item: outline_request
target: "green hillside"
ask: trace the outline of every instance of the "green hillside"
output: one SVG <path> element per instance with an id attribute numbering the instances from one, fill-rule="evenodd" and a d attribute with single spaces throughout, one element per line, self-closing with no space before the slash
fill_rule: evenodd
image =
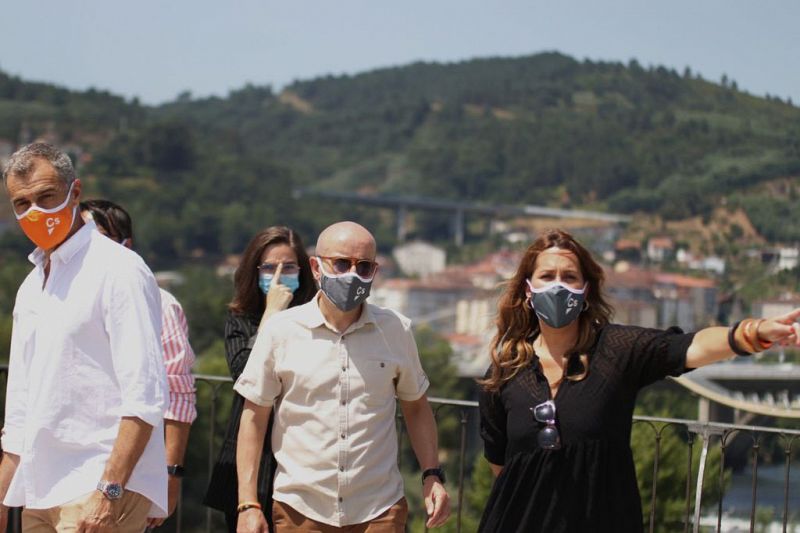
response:
<path id="1" fill-rule="evenodd" d="M 222 98 L 193 99 L 188 93 L 161 107 L 147 107 L 96 91 L 78 93 L 0 75 L 0 138 L 17 140 L 24 126 L 32 136 L 55 131 L 57 140 L 85 145 L 90 155 L 82 169 L 93 192 L 118 198 L 133 209 L 151 257 L 184 257 L 193 252 L 220 253 L 238 251 L 255 228 L 278 221 L 290 223 L 311 234 L 336 216 L 359 216 L 391 233 L 378 214 L 292 200 L 291 189 L 302 185 L 331 190 L 396 193 L 485 202 L 524 203 L 655 213 L 669 220 L 710 214 L 715 206 L 743 207 L 761 235 L 772 241 L 800 241 L 800 227 L 783 223 L 787 217 L 800 217 L 800 109 L 780 100 L 755 97 L 738 91 L 734 82 L 712 83 L 687 73 L 631 64 L 581 62 L 556 52 L 516 58 L 486 58 L 451 64 L 420 63 L 350 76 L 328 77 L 296 82 L 277 95 L 268 87 L 247 86 Z M 430 238 L 442 237 L 444 229 L 433 225 L 422 232 Z"/>

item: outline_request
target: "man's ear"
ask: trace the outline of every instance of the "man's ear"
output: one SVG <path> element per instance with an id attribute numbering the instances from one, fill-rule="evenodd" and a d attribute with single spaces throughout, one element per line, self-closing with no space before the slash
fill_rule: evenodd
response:
<path id="1" fill-rule="evenodd" d="M 316 281 L 319 282 L 321 275 L 319 260 L 316 256 L 312 256 L 309 258 L 312 274 Z"/>
<path id="2" fill-rule="evenodd" d="M 80 201 L 81 191 L 82 185 L 80 179 L 76 178 L 73 183 L 71 192 L 72 198 L 72 204 L 77 205 Z"/>

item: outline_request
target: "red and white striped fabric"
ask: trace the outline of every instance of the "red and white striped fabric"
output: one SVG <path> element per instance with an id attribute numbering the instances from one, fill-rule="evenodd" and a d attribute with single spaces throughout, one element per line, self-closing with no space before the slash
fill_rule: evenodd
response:
<path id="1" fill-rule="evenodd" d="M 162 334 L 161 338 L 169 392 L 169 404 L 164 418 L 180 422 L 191 423 L 197 417 L 195 387 L 195 381 L 191 371 L 195 356 L 188 339 L 188 324 L 183 309 L 175 297 L 161 288 L 162 322 Z"/>

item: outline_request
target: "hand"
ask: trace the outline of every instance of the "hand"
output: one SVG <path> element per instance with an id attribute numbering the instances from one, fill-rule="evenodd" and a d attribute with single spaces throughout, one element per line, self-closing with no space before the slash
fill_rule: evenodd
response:
<path id="1" fill-rule="evenodd" d="M 82 515 L 77 523 L 77 533 L 114 533 L 118 528 L 116 522 L 116 514 L 114 511 L 114 502 L 107 499 L 100 491 L 94 491 L 85 505 L 82 510 Z"/>
<path id="2" fill-rule="evenodd" d="M 262 511 L 257 508 L 250 508 L 239 513 L 237 523 L 237 533 L 269 533 L 268 525 Z"/>
<path id="3" fill-rule="evenodd" d="M 181 490 L 181 478 L 176 476 L 170 475 L 168 478 L 168 498 L 167 517 L 159 517 L 161 518 L 151 517 L 147 517 L 147 528 L 155 528 L 161 526 L 167 518 L 169 518 L 175 511 Z"/>
<path id="4" fill-rule="evenodd" d="M 293 297 L 292 291 L 279 282 L 282 271 L 283 263 L 280 262 L 273 276 L 269 290 L 266 295 L 265 317 L 269 317 L 278 312 L 287 309 Z"/>
<path id="5" fill-rule="evenodd" d="M 7 532 L 8 517 L 10 509 L 6 506 L 0 503 L 0 532 Z"/>
<path id="6" fill-rule="evenodd" d="M 800 316 L 800 307 L 786 314 L 780 316 L 767 319 L 760 323 L 757 332 L 758 338 L 764 341 L 777 343 L 781 345 L 787 345 L 791 344 L 800 345 L 800 325 L 797 321 Z"/>
<path id="7" fill-rule="evenodd" d="M 426 524 L 426 528 L 435 528 L 441 526 L 446 522 L 450 515 L 449 496 L 445 488 L 436 476 L 427 476 L 424 482 L 423 489 L 423 494 L 425 506 L 428 517 Z"/>

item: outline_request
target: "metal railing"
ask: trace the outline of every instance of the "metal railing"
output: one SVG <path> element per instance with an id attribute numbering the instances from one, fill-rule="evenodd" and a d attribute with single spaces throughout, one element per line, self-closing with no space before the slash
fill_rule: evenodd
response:
<path id="1" fill-rule="evenodd" d="M 779 443 L 783 456 L 783 476 L 781 522 L 783 531 L 788 531 L 792 514 L 800 512 L 800 487 L 792 487 L 790 475 L 792 465 L 800 461 L 796 448 L 800 439 L 800 430 L 701 422 L 680 419 L 634 416 L 634 427 L 646 428 L 652 433 L 653 461 L 649 501 L 643 501 L 643 507 L 649 508 L 649 532 L 655 532 L 661 524 L 656 523 L 659 507 L 659 474 L 664 467 L 663 446 L 668 432 L 681 436 L 680 441 L 686 448 L 683 526 L 683 531 L 700 531 L 704 494 L 713 487 L 718 493 L 715 497 L 716 531 L 723 531 L 723 503 L 728 467 L 724 459 L 734 440 L 749 439 L 748 451 L 751 473 L 751 490 L 749 520 L 749 531 L 755 531 L 758 499 L 760 454 L 765 450 L 765 444 Z M 216 444 L 225 428 L 217 421 L 221 399 L 232 394 L 230 377 L 196 375 L 200 417 L 193 432 L 195 442 L 206 440 L 202 463 L 196 462 L 187 478 L 175 515 L 162 526 L 162 531 L 218 531 L 220 522 L 211 509 L 201 507 L 198 487 L 202 489 L 210 477 L 217 454 Z M 468 473 L 472 459 L 480 448 L 477 438 L 478 402 L 453 400 L 431 397 L 430 401 L 439 422 L 455 415 L 458 426 L 458 444 L 450 451 L 454 456 L 450 463 L 451 472 L 457 472 L 457 485 L 450 487 L 455 530 L 461 533 L 466 512 L 480 513 L 480 509 L 468 509 L 465 505 L 465 496 L 470 480 Z M 711 452 L 719 453 L 719 469 L 716 473 L 716 487 L 706 471 L 708 458 Z M 403 443 L 408 441 L 403 423 L 397 423 L 402 458 Z M 8 530 L 17 531 L 18 523 L 12 523 Z M 0 373 L 5 377 L 7 369 L 0 366 Z M 699 460 L 694 446 L 700 444 Z"/>

